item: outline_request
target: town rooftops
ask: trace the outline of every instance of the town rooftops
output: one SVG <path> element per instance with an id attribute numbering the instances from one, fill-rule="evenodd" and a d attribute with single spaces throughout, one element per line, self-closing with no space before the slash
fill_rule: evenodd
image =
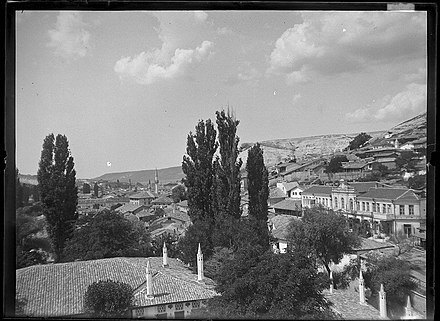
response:
<path id="1" fill-rule="evenodd" d="M 332 191 L 332 186 L 318 185 L 313 185 L 303 191 L 303 195 L 307 194 L 308 195 L 323 195 L 327 196 L 331 195 Z"/>
<path id="2" fill-rule="evenodd" d="M 282 182 L 283 185 L 287 192 L 290 191 L 299 186 L 298 182 L 294 181 L 296 182 Z"/>
<path id="3" fill-rule="evenodd" d="M 134 194 L 129 196 L 130 199 L 154 199 L 156 197 L 152 192 L 148 191 L 142 191 L 142 192 Z"/>
<path id="4" fill-rule="evenodd" d="M 278 188 L 274 188 L 269 191 L 269 199 L 280 198 L 285 198 L 286 196 L 283 192 L 283 191 Z"/>
<path id="5" fill-rule="evenodd" d="M 371 198 L 378 199 L 395 200 L 398 198 L 407 191 L 407 189 L 399 188 L 370 188 L 367 192 L 363 194 L 358 196 L 358 199 Z"/>
<path id="6" fill-rule="evenodd" d="M 346 169 L 361 169 L 368 165 L 368 163 L 364 162 L 343 162 L 342 165 L 343 168 Z"/>
<path id="7" fill-rule="evenodd" d="M 128 203 L 116 208 L 116 212 L 117 211 L 124 214 L 125 213 L 131 212 L 131 213 L 135 211 L 139 210 L 143 208 L 143 205 L 134 204 L 130 203 Z"/>
<path id="8" fill-rule="evenodd" d="M 283 210 L 296 211 L 300 211 L 301 209 L 301 200 L 287 198 L 283 200 L 279 202 L 278 202 L 271 206 L 275 209 Z"/>
<path id="9" fill-rule="evenodd" d="M 135 301 L 135 306 L 143 306 L 213 298 L 217 293 L 213 290 L 214 282 L 205 276 L 203 283 L 197 283 L 197 275 L 192 273 L 184 264 L 173 258 L 168 258 L 168 268 L 162 268 L 162 257 L 149 257 L 153 278 L 153 293 L 155 297 L 148 301 L 143 297 L 147 295 L 143 290 L 145 286 L 146 278 L 145 272 L 147 264 L 147 258 L 133 258 L 120 257 L 116 258 L 41 265 L 36 265 L 16 270 L 16 290 L 27 302 L 24 308 L 24 314 L 36 317 L 56 317 L 83 314 L 83 297 L 89 285 L 100 280 L 105 280 L 109 279 L 129 284 L 134 289 Z"/>
<path id="10" fill-rule="evenodd" d="M 294 220 L 296 220 L 300 219 L 299 217 L 291 215 L 285 215 L 282 214 L 273 216 L 269 219 L 269 225 L 270 223 L 272 227 L 271 230 L 272 235 L 279 240 L 285 240 L 287 239 L 288 231 L 288 227 L 290 223 Z"/>
<path id="11" fill-rule="evenodd" d="M 189 216 L 187 213 L 180 211 L 176 209 L 168 208 L 166 208 L 164 217 L 168 217 L 172 218 L 177 219 L 183 222 L 189 222 L 191 221 Z"/>
<path id="12" fill-rule="evenodd" d="M 160 197 L 151 201 L 152 204 L 171 204 L 175 201 L 169 197 L 164 195 Z"/>
<path id="13" fill-rule="evenodd" d="M 385 187 L 381 183 L 373 181 L 374 182 L 352 182 L 348 183 L 348 185 L 354 188 L 357 193 L 363 193 L 367 192 L 370 188 L 375 187 Z"/>

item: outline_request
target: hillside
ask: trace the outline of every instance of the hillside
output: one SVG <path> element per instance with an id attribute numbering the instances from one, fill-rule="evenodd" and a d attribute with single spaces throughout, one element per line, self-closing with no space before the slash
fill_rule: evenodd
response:
<path id="1" fill-rule="evenodd" d="M 148 184 L 149 181 L 154 182 L 155 176 L 155 170 L 154 169 L 150 170 L 145 170 L 133 171 L 114 173 L 108 173 L 93 179 L 97 181 L 100 180 L 114 181 L 118 180 L 121 182 L 129 182 L 130 179 L 132 183 L 138 182 L 142 184 Z M 184 175 L 180 166 L 158 169 L 159 180 L 161 183 L 172 182 L 180 181 L 184 176 Z"/>

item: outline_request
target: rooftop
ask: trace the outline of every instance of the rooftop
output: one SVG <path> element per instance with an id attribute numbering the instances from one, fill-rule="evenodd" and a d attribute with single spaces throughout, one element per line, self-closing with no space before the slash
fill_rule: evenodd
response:
<path id="1" fill-rule="evenodd" d="M 370 188 L 367 192 L 363 194 L 358 196 L 358 198 L 373 198 L 378 199 L 395 200 L 407 191 L 407 189 L 399 188 Z"/>
<path id="2" fill-rule="evenodd" d="M 127 203 L 115 209 L 117 211 L 121 213 L 133 212 L 134 211 L 138 209 L 143 208 L 143 205 L 128 203 Z"/>
<path id="3" fill-rule="evenodd" d="M 112 280 L 127 283 L 135 290 L 136 306 L 149 305 L 210 298 L 217 294 L 213 289 L 214 282 L 206 277 L 204 283 L 197 283 L 197 275 L 192 273 L 184 264 L 173 258 L 168 258 L 169 267 L 162 268 L 162 257 L 153 257 L 149 258 L 153 276 L 153 292 L 156 296 L 152 301 L 146 302 L 142 291 L 146 282 L 145 271 L 147 264 L 147 258 L 130 258 L 120 257 L 107 259 L 42 265 L 36 265 L 16 270 L 16 290 L 28 301 L 24 308 L 25 315 L 40 316 L 61 316 L 74 315 L 83 313 L 83 296 L 89 285 L 100 280 Z"/>
<path id="4" fill-rule="evenodd" d="M 131 200 L 132 199 L 136 199 L 155 198 L 155 196 L 152 192 L 148 191 L 142 191 L 142 192 L 134 194 L 129 196 Z"/>
<path id="5" fill-rule="evenodd" d="M 304 189 L 303 195 L 306 194 L 320 194 L 331 195 L 332 191 L 332 186 L 318 185 L 313 185 L 311 186 L 305 190 Z"/>
<path id="6" fill-rule="evenodd" d="M 277 215 L 273 216 L 269 219 L 269 223 L 272 224 L 272 228 L 271 232 L 274 237 L 280 240 L 286 240 L 288 232 L 288 227 L 290 223 L 294 220 L 299 219 L 299 217 L 291 215 L 286 215 L 280 214 L 282 215 Z"/>
<path id="7" fill-rule="evenodd" d="M 283 200 L 279 202 L 278 202 L 271 206 L 275 209 L 286 210 L 297 211 L 301 210 L 301 200 L 287 198 Z"/>

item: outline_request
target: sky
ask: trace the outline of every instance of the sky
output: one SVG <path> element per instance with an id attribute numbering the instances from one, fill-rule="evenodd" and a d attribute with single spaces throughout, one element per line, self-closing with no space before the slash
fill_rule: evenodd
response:
<path id="1" fill-rule="evenodd" d="M 16 11 L 16 164 L 21 174 L 36 174 L 44 138 L 50 133 L 67 135 L 78 178 L 93 178 L 106 173 L 180 166 L 185 153 L 187 136 L 201 119 L 215 119 L 215 112 L 230 107 L 240 122 L 237 133 L 241 142 L 250 142 L 328 134 L 357 133 L 389 129 L 400 122 L 426 111 L 427 73 L 427 17 L 425 12 L 347 11 L 215 11 Z"/>

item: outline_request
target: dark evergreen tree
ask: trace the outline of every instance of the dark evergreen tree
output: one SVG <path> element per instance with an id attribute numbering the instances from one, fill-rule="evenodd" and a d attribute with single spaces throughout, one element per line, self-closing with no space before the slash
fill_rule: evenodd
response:
<path id="1" fill-rule="evenodd" d="M 249 215 L 250 223 L 255 226 L 255 232 L 258 236 L 259 244 L 265 248 L 269 248 L 269 234 L 267 226 L 267 220 L 268 204 L 267 202 L 269 194 L 268 179 L 268 171 L 264 164 L 263 151 L 258 143 L 248 150 L 248 154 L 246 168 L 248 175 L 249 210 Z"/>
<path id="2" fill-rule="evenodd" d="M 239 121 L 229 112 L 226 114 L 224 110 L 220 112 L 216 112 L 217 120 L 217 127 L 219 135 L 218 139 L 219 143 L 219 154 L 214 163 L 214 172 L 215 174 L 213 186 L 213 191 L 215 196 L 213 200 L 213 206 L 215 214 L 215 221 L 213 237 L 213 245 L 220 247 L 231 247 L 233 242 L 233 230 L 241 216 L 240 201 L 240 170 L 242 163 L 241 159 L 237 159 L 239 152 L 239 139 L 236 134 Z"/>
<path id="3" fill-rule="evenodd" d="M 182 169 L 185 175 L 184 183 L 187 188 L 188 206 L 188 213 L 193 223 L 199 220 L 213 221 L 212 202 L 213 162 L 214 155 L 217 149 L 216 135 L 216 131 L 211 121 L 209 118 L 206 122 L 202 120 L 197 124 L 195 134 L 190 133 L 187 138 L 187 155 L 183 156 Z"/>
<path id="4" fill-rule="evenodd" d="M 342 162 L 348 162 L 348 160 L 346 156 L 344 155 L 336 155 L 338 156 L 334 156 L 330 161 L 325 170 L 326 173 L 332 173 L 341 172 L 342 170 Z"/>
<path id="5" fill-rule="evenodd" d="M 94 187 L 94 196 L 97 197 L 98 197 L 99 193 L 99 187 L 97 183 L 98 182 L 95 182 Z"/>
<path id="6" fill-rule="evenodd" d="M 78 198 L 77 195 L 77 188 L 75 184 L 76 176 L 73 158 L 70 154 L 67 137 L 59 134 L 55 139 L 52 133 L 44 139 L 38 173 L 38 181 L 43 209 L 48 225 L 48 233 L 51 240 L 56 262 L 60 261 L 64 248 L 65 242 L 73 232 L 73 228 L 78 216 L 76 210 Z"/>
<path id="7" fill-rule="evenodd" d="M 91 191 L 90 185 L 88 183 L 84 183 L 83 185 L 82 192 L 85 194 L 89 194 Z"/>

